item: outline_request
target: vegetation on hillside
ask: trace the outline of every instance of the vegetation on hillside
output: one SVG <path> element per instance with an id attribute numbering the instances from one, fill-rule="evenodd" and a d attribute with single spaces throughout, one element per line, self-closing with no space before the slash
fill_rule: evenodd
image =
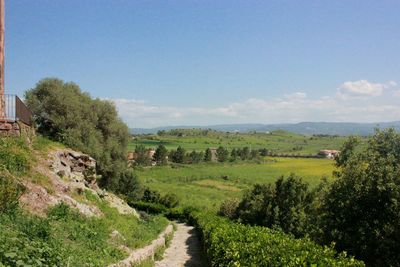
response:
<path id="1" fill-rule="evenodd" d="M 117 190 L 119 186 L 119 180 L 126 166 L 126 149 L 129 139 L 128 127 L 119 118 L 114 104 L 109 101 L 97 99 L 93 99 L 86 93 L 82 92 L 77 84 L 70 82 L 68 83 L 58 79 L 50 78 L 39 81 L 33 89 L 29 90 L 25 93 L 26 102 L 33 115 L 37 130 L 41 134 L 51 139 L 62 143 L 69 147 L 79 150 L 90 155 L 98 161 L 97 172 L 103 176 L 102 184 L 113 190 Z"/>
<path id="2" fill-rule="evenodd" d="M 21 182 L 29 180 L 36 183 L 50 185 L 47 177 L 42 177 L 37 181 L 33 178 L 37 176 L 34 166 L 38 161 L 36 155 L 40 156 L 53 143 L 43 138 L 37 138 L 31 146 L 42 151 L 32 149 L 22 138 L 0 138 L 0 266 L 105 266 L 123 259 L 127 254 L 119 247 L 123 245 L 132 248 L 142 247 L 157 236 L 169 222 L 162 216 L 146 216 L 147 221 L 138 220 L 134 215 L 120 215 L 116 209 L 109 207 L 105 201 L 87 191 L 72 196 L 81 203 L 93 205 L 99 208 L 104 216 L 98 217 L 86 217 L 62 203 L 49 209 L 45 217 L 39 217 L 19 207 L 19 198 L 25 189 Z M 117 230 L 125 239 L 111 239 L 111 233 Z M 50 192 L 50 189 L 44 188 Z"/>

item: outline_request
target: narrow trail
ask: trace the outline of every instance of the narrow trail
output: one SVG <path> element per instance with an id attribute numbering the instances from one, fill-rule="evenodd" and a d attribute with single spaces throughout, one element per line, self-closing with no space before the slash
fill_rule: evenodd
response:
<path id="1" fill-rule="evenodd" d="M 205 267 L 207 266 L 200 242 L 197 233 L 193 227 L 178 222 L 176 231 L 170 245 L 166 250 L 161 261 L 158 261 L 155 263 L 155 267 Z"/>

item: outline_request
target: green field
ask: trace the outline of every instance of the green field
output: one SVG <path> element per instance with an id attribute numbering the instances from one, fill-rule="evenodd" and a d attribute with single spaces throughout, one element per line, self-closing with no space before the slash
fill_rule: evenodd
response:
<path id="1" fill-rule="evenodd" d="M 334 165 L 332 160 L 322 159 L 269 158 L 266 158 L 263 163 L 244 162 L 240 163 L 208 163 L 192 165 L 179 165 L 151 167 L 138 170 L 139 176 L 146 186 L 160 191 L 164 193 L 176 193 L 180 199 L 182 205 L 189 205 L 201 208 L 208 208 L 215 209 L 219 207 L 220 202 L 229 197 L 237 197 L 241 196 L 243 190 L 248 188 L 255 183 L 267 183 L 275 181 L 276 178 L 282 175 L 288 176 L 291 173 L 295 173 L 301 177 L 312 186 L 317 185 L 323 176 L 332 179 L 332 173 Z"/>
<path id="2" fill-rule="evenodd" d="M 236 148 L 248 147 L 252 149 L 256 149 L 265 148 L 274 153 L 283 153 L 305 155 L 314 155 L 323 149 L 339 149 L 347 137 L 335 136 L 308 136 L 282 131 L 274 131 L 270 133 L 226 133 L 213 131 L 197 130 L 179 130 L 183 132 L 177 134 L 168 132 L 162 135 L 138 135 L 133 138 L 129 145 L 129 150 L 133 151 L 136 145 L 142 144 L 150 148 L 154 148 L 161 144 L 165 145 L 168 150 L 175 149 L 179 146 L 184 147 L 187 151 L 196 150 L 204 150 L 208 148 L 222 146 L 229 149 Z"/>

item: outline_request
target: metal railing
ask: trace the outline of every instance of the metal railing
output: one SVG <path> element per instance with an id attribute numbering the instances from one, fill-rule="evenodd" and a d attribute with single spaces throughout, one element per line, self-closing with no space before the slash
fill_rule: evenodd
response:
<path id="1" fill-rule="evenodd" d="M 1 119 L 8 121 L 20 121 L 24 123 L 29 126 L 31 126 L 32 122 L 32 114 L 31 112 L 17 95 L 5 94 L 4 97 L 4 118 L 0 118 Z"/>

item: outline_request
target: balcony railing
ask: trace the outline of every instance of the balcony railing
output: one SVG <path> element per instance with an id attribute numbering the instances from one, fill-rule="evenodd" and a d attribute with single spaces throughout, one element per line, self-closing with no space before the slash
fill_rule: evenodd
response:
<path id="1" fill-rule="evenodd" d="M 4 118 L 0 118 L 1 119 L 8 121 L 20 121 L 26 124 L 27 125 L 31 126 L 32 122 L 32 114 L 31 112 L 17 95 L 5 94 L 4 97 Z"/>

